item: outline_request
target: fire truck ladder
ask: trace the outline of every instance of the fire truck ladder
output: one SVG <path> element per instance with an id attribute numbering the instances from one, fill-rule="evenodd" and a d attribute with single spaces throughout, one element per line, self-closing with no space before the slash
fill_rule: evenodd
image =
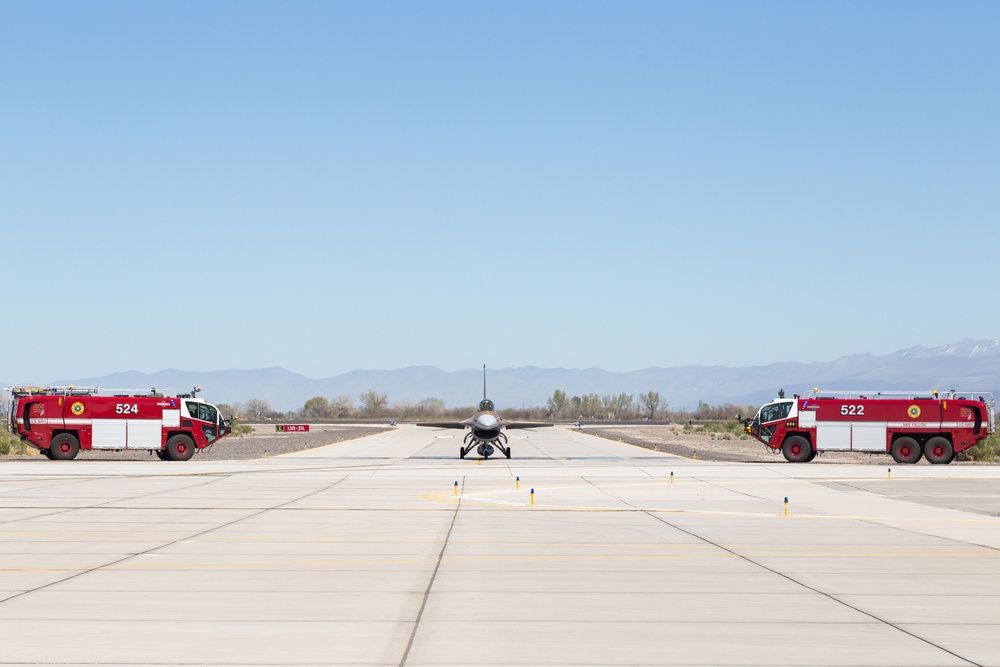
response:
<path id="1" fill-rule="evenodd" d="M 13 385 L 5 388 L 13 397 L 18 398 L 29 396 L 108 396 L 131 397 L 154 397 L 175 396 L 181 398 L 192 398 L 201 388 L 197 388 L 186 394 L 178 394 L 172 390 L 159 390 L 155 388 L 143 389 L 86 387 L 72 385 L 66 386 L 39 386 Z"/>

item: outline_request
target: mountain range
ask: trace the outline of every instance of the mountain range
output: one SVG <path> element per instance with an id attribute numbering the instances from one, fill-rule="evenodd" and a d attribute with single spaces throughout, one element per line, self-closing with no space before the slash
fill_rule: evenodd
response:
<path id="1" fill-rule="evenodd" d="M 932 348 L 917 346 L 886 355 L 859 354 L 846 356 L 830 362 L 779 362 L 763 366 L 737 367 L 692 365 L 668 368 L 653 367 L 629 372 L 610 372 L 597 368 L 581 369 L 524 367 L 488 370 L 488 394 L 501 407 L 542 406 L 557 388 L 571 395 L 658 392 L 672 410 L 693 409 L 700 403 L 759 405 L 773 398 L 781 387 L 789 394 L 805 394 L 816 387 L 826 390 L 904 391 L 913 390 L 1000 391 L 1000 340 L 965 340 L 954 344 Z M 435 396 L 449 406 L 471 406 L 481 398 L 482 369 L 447 371 L 427 366 L 415 366 L 396 370 L 356 370 L 326 379 L 314 379 L 276 367 L 251 370 L 196 371 L 168 369 L 152 373 L 129 371 L 91 378 L 64 378 L 49 383 L 55 385 L 174 389 L 181 392 L 196 386 L 204 388 L 201 396 L 214 403 L 233 403 L 255 398 L 266 399 L 277 411 L 299 409 L 309 397 L 349 395 L 356 401 L 361 393 L 371 390 L 387 394 L 390 404 L 399 401 L 417 402 Z"/>

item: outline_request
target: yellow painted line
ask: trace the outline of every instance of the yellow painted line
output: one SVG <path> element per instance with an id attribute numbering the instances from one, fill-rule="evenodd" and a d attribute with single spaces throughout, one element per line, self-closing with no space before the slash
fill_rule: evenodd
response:
<path id="1" fill-rule="evenodd" d="M 1 510 L 20 509 L 53 510 L 79 510 L 84 511 L 99 510 L 157 512 L 178 512 L 182 518 L 195 515 L 187 514 L 193 512 L 201 513 L 212 512 L 257 512 L 261 511 L 284 512 L 361 512 L 365 511 L 376 512 L 409 513 L 428 512 L 426 508 L 403 508 L 351 507 L 339 506 L 335 507 L 319 506 L 310 507 L 238 506 L 207 507 L 203 505 L 192 504 L 184 506 L 175 506 L 158 507 L 138 505 L 66 506 L 41 505 L 35 506 L 0 505 Z M 28 516 L 16 520 L 22 522 L 33 520 L 37 517 Z M 134 523 L 149 522 L 145 519 L 135 519 Z M 191 520 L 197 523 L 197 518 Z"/>
<path id="2" fill-rule="evenodd" d="M 444 556 L 441 560 L 446 563 L 477 563 L 544 562 L 591 561 L 595 560 L 662 561 L 747 558 L 830 559 L 898 559 L 904 557 L 914 559 L 938 559 L 942 557 L 942 553 L 899 550 L 893 551 L 834 554 L 825 553 L 803 554 L 772 552 L 758 552 L 734 553 L 713 547 L 704 553 L 653 554 L 548 554 Z M 437 556 L 428 554 L 417 557 L 380 559 L 355 558 L 342 559 L 227 562 L 171 563 L 135 565 L 116 565 L 85 567 L 48 567 L 0 568 L 0 575 L 46 572 L 78 572 L 82 570 L 127 571 L 207 570 L 230 569 L 314 568 L 328 566 L 386 565 L 416 564 L 429 566 L 437 561 Z M 956 557 L 1000 559 L 1000 554 L 984 549 L 976 553 L 950 555 Z"/>
<path id="3" fill-rule="evenodd" d="M 862 545 L 821 545 L 811 546 L 789 545 L 727 544 L 726 548 L 741 552 L 750 552 L 756 555 L 833 554 L 856 556 L 869 553 L 868 549 L 880 554 L 895 554 L 901 556 L 917 553 L 944 557 L 951 556 L 994 554 L 983 547 L 959 547 L 951 546 L 936 548 L 924 547 L 917 552 L 906 546 L 892 547 L 873 545 L 868 548 Z M 517 549 L 532 548 L 557 549 L 621 549 L 645 551 L 662 551 L 679 552 L 713 550 L 717 548 L 707 544 L 681 544 L 562 542 L 524 541 L 475 541 L 449 540 L 448 545 L 458 547 L 480 547 Z M 285 544 L 363 545 L 380 546 L 393 545 L 426 548 L 440 547 L 444 542 L 437 540 L 320 539 L 270 538 L 225 538 L 197 537 L 187 541 L 192 543 Z M 184 536 L 167 536 L 162 539 L 176 539 Z M 79 536 L 106 537 L 101 534 Z"/>
<path id="4" fill-rule="evenodd" d="M 171 540 L 184 539 L 187 534 L 165 535 L 118 534 L 110 533 L 86 532 L 35 531 L 8 531 L 0 531 L 0 535 L 9 536 L 39 536 L 69 538 L 125 539 L 134 540 Z"/>

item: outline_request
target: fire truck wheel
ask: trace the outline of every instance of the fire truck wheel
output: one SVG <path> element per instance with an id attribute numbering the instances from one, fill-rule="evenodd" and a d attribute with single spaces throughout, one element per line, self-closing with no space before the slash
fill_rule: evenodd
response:
<path id="1" fill-rule="evenodd" d="M 51 449 L 45 449 L 42 452 L 46 458 L 50 459 L 48 460 L 53 460 L 52 451 Z"/>
<path id="2" fill-rule="evenodd" d="M 791 436 L 785 440 L 782 446 L 782 452 L 787 461 L 792 462 L 807 462 L 810 458 L 813 452 L 813 448 L 807 439 L 801 436 Z"/>
<path id="3" fill-rule="evenodd" d="M 165 450 L 155 450 L 155 453 L 157 457 L 161 460 L 169 460 L 167 453 Z"/>
<path id="4" fill-rule="evenodd" d="M 189 436 L 178 434 L 169 438 L 167 442 L 167 455 L 170 460 L 179 461 L 184 461 L 188 460 L 193 456 L 195 448 L 194 442 Z"/>
<path id="5" fill-rule="evenodd" d="M 891 454 L 893 458 L 897 463 L 906 464 L 914 464 L 918 462 L 921 456 L 921 450 L 919 445 L 916 440 L 910 437 L 900 437 L 893 441 L 891 448 Z"/>
<path id="6" fill-rule="evenodd" d="M 63 433 L 53 437 L 49 450 L 49 455 L 52 460 L 71 460 L 75 458 L 79 451 L 79 441 L 71 434 L 67 433 Z"/>
<path id="7" fill-rule="evenodd" d="M 954 452 L 953 447 L 950 441 L 943 437 L 938 436 L 932 438 L 925 443 L 924 455 L 928 461 L 933 464 L 947 464 L 951 462 L 954 457 Z"/>

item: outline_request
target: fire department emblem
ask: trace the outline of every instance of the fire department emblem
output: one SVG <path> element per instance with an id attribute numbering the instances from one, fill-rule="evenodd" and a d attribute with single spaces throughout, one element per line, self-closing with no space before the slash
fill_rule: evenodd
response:
<path id="1" fill-rule="evenodd" d="M 921 413 L 921 408 L 917 405 L 912 405 L 908 408 L 907 413 L 910 418 L 915 419 L 919 417 Z"/>
<path id="2" fill-rule="evenodd" d="M 70 409 L 73 414 L 77 416 L 81 415 L 84 411 L 84 404 L 78 401 L 72 404 Z"/>

